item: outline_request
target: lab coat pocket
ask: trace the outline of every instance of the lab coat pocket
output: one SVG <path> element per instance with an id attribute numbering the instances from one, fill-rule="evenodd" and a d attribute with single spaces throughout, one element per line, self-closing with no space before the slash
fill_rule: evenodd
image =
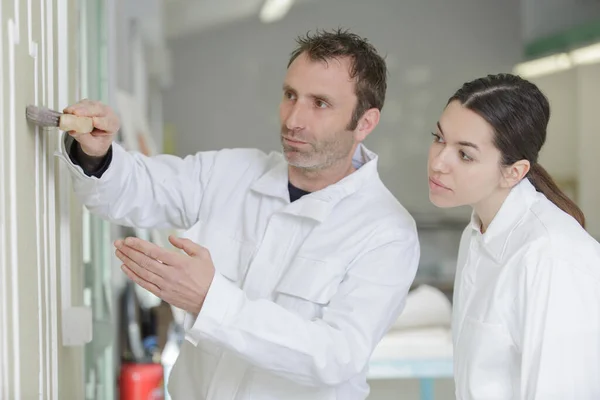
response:
<path id="1" fill-rule="evenodd" d="M 515 373 L 518 367 L 516 349 L 510 337 L 502 325 L 486 323 L 467 316 L 461 329 L 461 336 L 458 341 L 455 356 L 456 360 L 457 390 L 460 399 L 508 400 L 513 398 L 513 391 L 511 374 Z"/>
<path id="2" fill-rule="evenodd" d="M 315 260 L 301 257 L 297 257 L 291 264 L 276 288 L 276 302 L 284 307 L 301 315 L 307 318 L 322 317 L 322 308 L 328 304 L 330 300 L 335 294 L 344 276 L 344 270 L 342 266 L 334 262 Z"/>
<path id="3" fill-rule="evenodd" d="M 186 233 L 186 237 L 195 242 L 208 249 L 215 268 L 219 273 L 234 283 L 239 284 L 243 278 L 249 265 L 249 261 L 255 248 L 252 244 L 243 242 L 233 237 L 235 236 L 212 224 L 207 224 L 199 223 Z"/>

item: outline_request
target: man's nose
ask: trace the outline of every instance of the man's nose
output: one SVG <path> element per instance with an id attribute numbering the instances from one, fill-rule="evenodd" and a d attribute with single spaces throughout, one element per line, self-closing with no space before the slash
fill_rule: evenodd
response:
<path id="1" fill-rule="evenodd" d="M 298 102 L 296 102 L 292 107 L 286 119 L 285 124 L 287 129 L 294 132 L 299 131 L 306 128 L 306 113 L 304 109 L 303 105 Z"/>

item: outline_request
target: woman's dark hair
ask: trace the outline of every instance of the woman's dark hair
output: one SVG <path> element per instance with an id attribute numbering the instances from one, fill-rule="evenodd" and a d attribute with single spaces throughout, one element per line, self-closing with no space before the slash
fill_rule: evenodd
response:
<path id="1" fill-rule="evenodd" d="M 539 153 L 546 139 L 546 132 L 550 114 L 550 108 L 548 100 L 536 85 L 518 76 L 507 74 L 497 74 L 480 78 L 466 83 L 449 99 L 448 103 L 457 100 L 465 107 L 475 112 L 487 121 L 493 128 L 495 132 L 494 144 L 502 154 L 501 162 L 505 166 L 509 166 L 520 160 L 528 160 L 531 166 L 527 176 L 536 189 L 543 194 L 558 207 L 576 219 L 585 228 L 585 216 L 578 206 L 561 191 L 546 170 L 537 162 Z"/>

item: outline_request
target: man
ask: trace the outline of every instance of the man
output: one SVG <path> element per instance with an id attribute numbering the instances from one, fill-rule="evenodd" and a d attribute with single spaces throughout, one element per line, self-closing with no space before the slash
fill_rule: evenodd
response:
<path id="1" fill-rule="evenodd" d="M 341 30 L 301 37 L 289 63 L 280 106 L 282 154 L 243 149 L 200 152 L 182 159 L 168 155 L 150 157 L 128 152 L 112 141 L 120 123 L 108 106 L 84 100 L 64 110 L 71 114 L 93 116 L 97 130 L 91 134 L 66 136 L 62 157 L 72 171 L 75 191 L 91 211 L 115 223 L 146 228 L 184 228 L 186 238 L 170 237 L 171 243 L 184 252 L 173 252 L 135 238 L 116 241 L 116 252 L 128 277 L 169 303 L 186 311 L 186 338 L 169 380 L 169 391 L 174 399 L 311 399 L 365 399 L 370 391 L 365 377 L 371 352 L 402 310 L 419 261 L 419 244 L 414 220 L 383 185 L 377 174 L 377 156 L 361 144 L 378 123 L 386 92 L 386 65 L 372 46 L 358 36 Z"/>

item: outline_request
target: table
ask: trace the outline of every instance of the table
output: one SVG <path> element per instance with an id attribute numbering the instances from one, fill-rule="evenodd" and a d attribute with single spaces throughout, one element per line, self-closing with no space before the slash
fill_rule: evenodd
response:
<path id="1" fill-rule="evenodd" d="M 367 377 L 369 380 L 382 379 L 419 379 L 421 400 L 434 400 L 434 380 L 441 378 L 453 378 L 453 362 L 452 358 L 436 358 L 434 359 L 384 359 L 372 360 L 369 365 L 369 371 Z"/>

